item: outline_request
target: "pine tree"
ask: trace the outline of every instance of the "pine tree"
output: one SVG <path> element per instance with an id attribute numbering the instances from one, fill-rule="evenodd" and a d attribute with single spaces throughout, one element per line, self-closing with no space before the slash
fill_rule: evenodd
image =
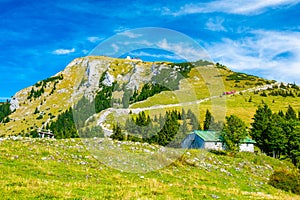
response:
<path id="1" fill-rule="evenodd" d="M 162 116 L 161 112 L 159 116 L 159 121 L 160 129 L 164 126 L 165 120 L 166 119 Z"/>
<path id="2" fill-rule="evenodd" d="M 203 123 L 203 130 L 209 130 L 210 125 L 212 121 L 212 115 L 208 109 L 206 110 L 205 119 Z"/>
<path id="3" fill-rule="evenodd" d="M 285 116 L 287 120 L 297 120 L 297 116 L 296 113 L 293 108 L 289 105 L 288 109 Z"/>
<path id="4" fill-rule="evenodd" d="M 275 113 L 276 114 L 272 114 L 272 117 L 270 122 L 268 126 L 268 130 L 266 131 L 265 144 L 266 144 L 265 151 L 267 154 L 271 156 L 271 155 L 275 158 L 280 158 L 280 156 L 284 153 L 287 140 L 286 134 L 284 133 L 283 126 L 285 126 L 284 118 L 283 118 L 279 115 Z"/>
<path id="5" fill-rule="evenodd" d="M 290 158 L 295 166 L 299 168 L 300 169 L 300 132 L 300 122 L 290 121 L 290 123 L 293 123 L 293 129 L 289 135 L 288 140 L 287 149 L 287 153 Z"/>
<path id="6" fill-rule="evenodd" d="M 252 96 L 250 96 L 248 102 L 252 102 Z"/>
<path id="7" fill-rule="evenodd" d="M 272 117 L 272 113 L 271 109 L 266 105 L 268 104 L 263 104 L 262 106 L 260 105 L 256 111 L 256 112 L 253 119 L 255 121 L 250 125 L 252 126 L 251 130 L 251 134 L 252 138 L 256 141 L 256 145 L 264 152 L 268 152 L 269 151 L 267 135 L 269 135 L 268 130 L 269 132 L 269 127 L 271 123 Z"/>
<path id="8" fill-rule="evenodd" d="M 187 113 L 187 119 L 190 119 L 190 125 L 191 125 L 193 130 L 198 130 L 200 128 L 201 130 L 200 124 L 199 126 L 199 122 L 195 114 L 189 109 Z"/>
<path id="9" fill-rule="evenodd" d="M 175 136 L 174 138 L 169 145 L 170 147 L 179 148 L 181 147 L 181 144 L 184 139 L 188 133 L 189 132 L 188 127 L 186 120 L 183 120 L 182 125 L 180 125 L 178 132 Z"/>
<path id="10" fill-rule="evenodd" d="M 32 114 L 38 114 L 39 112 L 38 108 L 36 106 L 34 113 Z"/>
<path id="11" fill-rule="evenodd" d="M 113 128 L 113 134 L 110 136 L 112 139 L 121 141 L 125 140 L 125 136 L 126 135 L 122 134 L 122 131 L 120 126 L 118 123 L 114 125 Z"/>
<path id="12" fill-rule="evenodd" d="M 178 133 L 179 127 L 178 119 L 178 115 L 177 111 L 173 111 L 171 112 L 167 112 L 165 116 L 165 122 L 162 128 L 158 133 L 147 140 L 150 143 L 155 143 L 164 146 L 173 144 L 171 142 L 174 138 L 177 133 Z"/>
<path id="13" fill-rule="evenodd" d="M 279 116 L 281 117 L 285 117 L 285 116 L 282 110 L 281 109 L 278 113 Z"/>

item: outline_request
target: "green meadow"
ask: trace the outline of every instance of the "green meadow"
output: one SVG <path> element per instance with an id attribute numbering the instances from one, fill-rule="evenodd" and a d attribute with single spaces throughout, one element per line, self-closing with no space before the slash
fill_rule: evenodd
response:
<path id="1" fill-rule="evenodd" d="M 96 159 L 87 149 L 83 142 L 79 139 L 63 139 L 59 140 L 51 139 L 11 138 L 0 141 L 0 199 L 7 199 L 242 199 L 300 199 L 297 195 L 279 190 L 269 185 L 268 180 L 274 170 L 285 169 L 291 171 L 295 170 L 292 164 L 271 158 L 261 154 L 241 153 L 234 156 L 217 155 L 203 150 L 188 150 L 183 153 L 175 149 L 180 155 L 175 161 L 159 169 L 145 173 L 141 172 L 118 170 L 112 167 L 105 161 L 105 157 Z M 141 149 L 148 148 L 155 152 L 158 147 L 154 148 L 137 143 L 119 142 L 109 141 L 111 145 L 111 151 L 115 151 L 120 146 L 125 151 L 132 149 L 139 149 L 134 153 L 141 154 Z"/>

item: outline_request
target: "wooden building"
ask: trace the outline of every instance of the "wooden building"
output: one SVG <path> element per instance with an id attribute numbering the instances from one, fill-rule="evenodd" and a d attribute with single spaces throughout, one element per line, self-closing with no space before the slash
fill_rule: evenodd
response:
<path id="1" fill-rule="evenodd" d="M 186 137 L 181 144 L 182 149 L 183 148 L 198 149 L 219 150 L 226 150 L 226 148 L 222 139 L 220 136 L 221 132 L 213 131 L 206 131 L 194 130 L 194 131 L 187 135 Z M 256 142 L 248 137 L 244 138 L 246 139 L 241 140 L 240 149 L 240 151 L 243 151 L 254 152 L 254 145 Z"/>

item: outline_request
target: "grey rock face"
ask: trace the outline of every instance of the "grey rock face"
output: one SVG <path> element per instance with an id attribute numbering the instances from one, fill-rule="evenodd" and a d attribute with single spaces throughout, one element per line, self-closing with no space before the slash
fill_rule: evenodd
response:
<path id="1" fill-rule="evenodd" d="M 13 111 L 19 108 L 19 100 L 18 102 L 17 98 L 13 97 L 10 102 L 11 106 L 10 104 L 10 110 Z"/>

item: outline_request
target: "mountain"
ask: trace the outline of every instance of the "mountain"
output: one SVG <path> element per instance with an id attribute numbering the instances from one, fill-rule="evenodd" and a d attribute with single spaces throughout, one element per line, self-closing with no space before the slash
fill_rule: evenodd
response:
<path id="1" fill-rule="evenodd" d="M 139 60 L 110 58 L 101 56 L 90 56 L 75 59 L 62 71 L 52 76 L 16 93 L 10 103 L 0 103 L 0 152 L 0 188 L 3 199 L 23 199 L 75 198 L 92 199 L 134 199 L 138 198 L 147 199 L 275 199 L 299 199 L 299 175 L 299 128 L 300 88 L 294 84 L 279 83 L 243 73 L 232 71 L 220 64 L 203 61 L 181 63 L 159 62 L 146 62 Z M 236 114 L 249 126 L 254 115 L 257 119 L 255 127 L 266 127 L 268 138 L 259 137 L 261 146 L 266 143 L 272 147 L 264 154 L 256 147 L 256 153 L 175 148 L 190 130 L 201 128 L 209 112 L 213 117 L 209 126 L 219 129 L 227 115 Z M 57 139 L 37 138 L 37 129 L 45 129 L 53 131 Z M 255 113 L 259 106 L 261 113 Z M 278 159 L 272 158 L 272 153 L 276 155 Z M 262 116 L 271 115 L 267 120 Z M 253 135 L 259 136 L 260 130 Z M 102 137 L 107 134 L 113 137 Z"/>
<path id="2" fill-rule="evenodd" d="M 73 60 L 64 70 L 49 78 L 39 81 L 34 85 L 17 92 L 14 96 L 13 108 L 14 112 L 8 115 L 9 120 L 0 124 L 0 135 L 15 135 L 28 133 L 37 128 L 44 128 L 57 120 L 58 116 L 73 106 L 84 97 L 89 100 L 91 109 L 83 110 L 77 107 L 77 111 L 81 117 L 83 112 L 88 112 L 84 119 L 89 121 L 89 126 L 101 125 L 104 130 L 111 131 L 113 124 L 117 122 L 124 123 L 129 113 L 135 114 L 144 111 L 152 117 L 163 113 L 167 110 L 178 109 L 176 110 L 191 109 L 195 113 L 201 123 L 204 119 L 204 114 L 207 109 L 211 110 L 216 120 L 224 121 L 225 115 L 234 114 L 238 115 L 249 125 L 257 107 L 262 101 L 269 104 L 273 111 L 286 110 L 289 104 L 298 110 L 300 108 L 299 91 L 295 85 L 279 83 L 273 80 L 267 80 L 254 76 L 232 71 L 220 64 L 206 61 L 200 61 L 192 63 L 148 62 L 139 60 L 121 59 L 98 56 L 89 56 Z"/>

